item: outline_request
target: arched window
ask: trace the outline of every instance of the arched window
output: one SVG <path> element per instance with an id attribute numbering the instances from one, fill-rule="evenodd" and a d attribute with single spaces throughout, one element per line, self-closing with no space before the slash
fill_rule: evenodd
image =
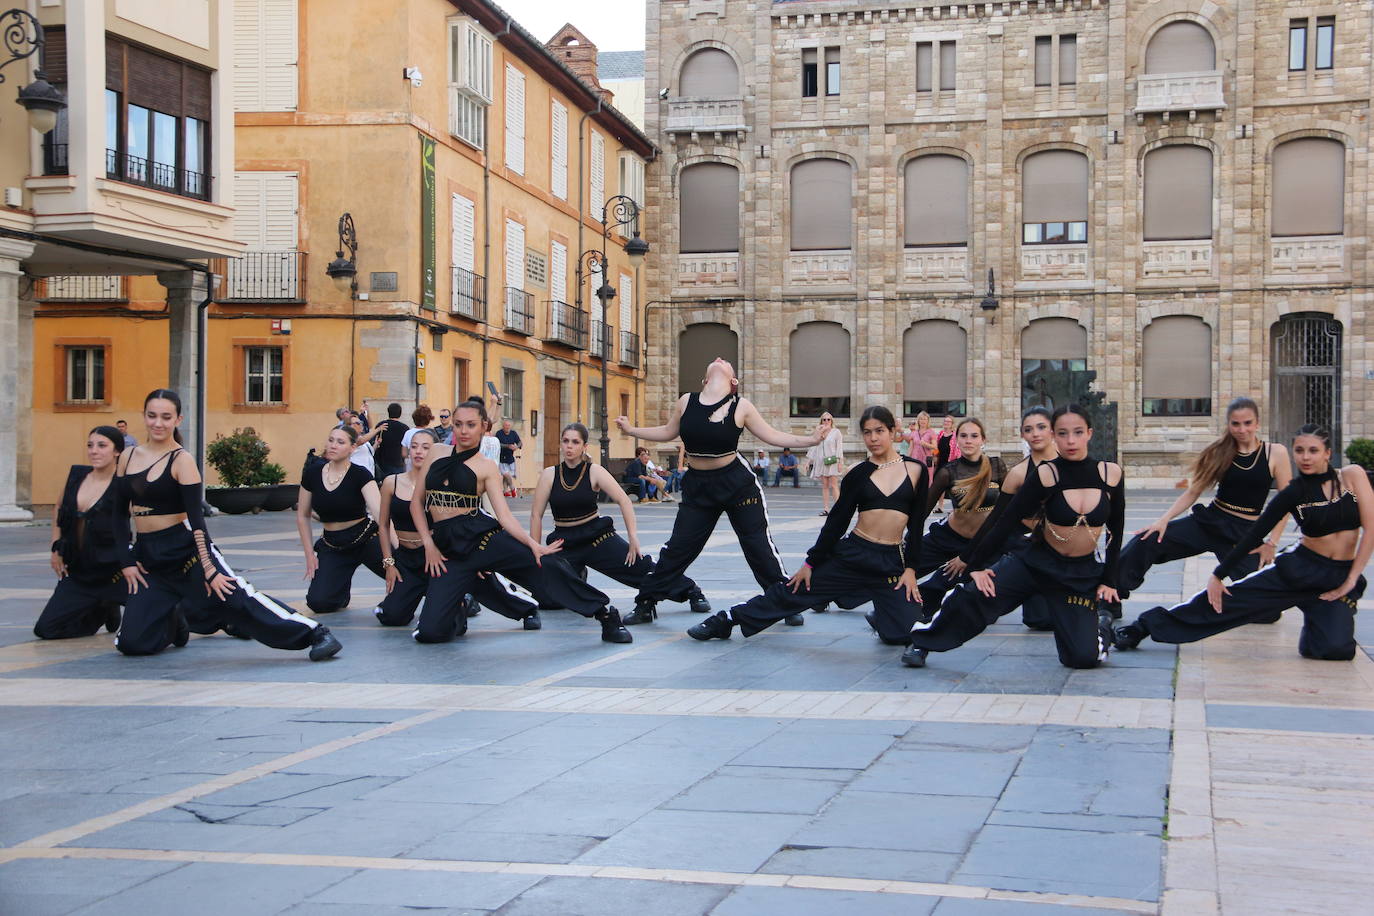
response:
<path id="1" fill-rule="evenodd" d="M 955 322 L 946 320 L 923 320 L 915 323 L 904 333 L 903 344 L 904 415 L 913 416 L 924 410 L 934 418 L 946 415 L 967 416 L 967 332 Z"/>
<path id="2" fill-rule="evenodd" d="M 1211 330 L 1202 319 L 1190 316 L 1166 316 L 1154 320 L 1144 329 L 1142 345 L 1143 357 L 1142 414 L 1146 416 L 1207 416 L 1211 414 Z"/>
<path id="3" fill-rule="evenodd" d="M 687 326 L 679 335 L 678 356 L 679 394 L 700 390 L 706 367 L 717 358 L 724 358 L 738 368 L 738 335 L 726 325 L 717 323 L 695 323 Z"/>
<path id="4" fill-rule="evenodd" d="M 944 154 L 918 156 L 907 163 L 904 172 L 904 239 L 906 247 L 968 245 L 968 163 L 960 157 Z"/>
<path id="5" fill-rule="evenodd" d="M 1204 147 L 1193 145 L 1169 145 L 1152 150 L 1144 159 L 1144 240 L 1195 240 L 1212 238 L 1213 162 L 1211 151 Z"/>
<path id="6" fill-rule="evenodd" d="M 1215 44 L 1209 31 L 1198 23 L 1182 20 L 1169 23 L 1156 32 L 1147 46 L 1145 58 L 1145 72 L 1149 74 L 1208 72 L 1216 70 L 1216 59 Z"/>
<path id="7" fill-rule="evenodd" d="M 1081 153 L 1065 150 L 1049 150 L 1030 155 L 1024 160 L 1022 178 L 1023 244 L 1081 243 L 1087 240 L 1089 166 L 1087 157 Z"/>
<path id="8" fill-rule="evenodd" d="M 850 382 L 851 362 L 850 333 L 838 323 L 819 321 L 801 324 L 791 334 L 789 351 L 790 397 L 790 415 L 796 417 L 818 417 L 827 410 L 837 418 L 850 416 Z"/>
<path id="9" fill-rule="evenodd" d="M 842 160 L 821 158 L 802 161 L 791 169 L 791 249 L 795 251 L 814 250 L 847 250 L 851 248 L 852 226 L 852 167 Z"/>
<path id="10" fill-rule="evenodd" d="M 1073 373 L 1086 372 L 1088 349 L 1086 329 L 1073 319 L 1055 317 L 1032 320 L 1022 333 L 1021 352 L 1023 391 L 1023 408 L 1038 405 L 1053 409 L 1066 403 L 1070 391 L 1074 390 Z"/>
<path id="11" fill-rule="evenodd" d="M 680 252 L 685 253 L 710 253 L 739 252 L 739 212 L 740 190 L 739 171 L 733 166 L 725 163 L 705 162 L 684 167 L 679 178 L 680 235 Z"/>
<path id="12" fill-rule="evenodd" d="M 1341 142 L 1329 138 L 1309 137 L 1283 142 L 1273 151 L 1272 236 L 1343 235 L 1345 147 Z"/>
<path id="13" fill-rule="evenodd" d="M 690 55 L 684 63 L 679 77 L 678 96 L 684 98 L 734 98 L 740 96 L 738 68 L 733 58 L 726 51 L 716 48 L 703 48 Z"/>

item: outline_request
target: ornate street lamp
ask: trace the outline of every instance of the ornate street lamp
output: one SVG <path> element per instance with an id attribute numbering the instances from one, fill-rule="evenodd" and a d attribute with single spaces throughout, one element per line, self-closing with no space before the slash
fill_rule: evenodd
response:
<path id="1" fill-rule="evenodd" d="M 45 46 L 45 34 L 42 26 L 33 15 L 19 8 L 12 8 L 0 14 L 0 31 L 7 56 L 0 63 L 0 70 L 11 63 L 38 54 L 39 65 L 35 72 L 35 81 L 19 90 L 16 102 L 27 110 L 30 126 L 38 132 L 46 134 L 56 126 L 58 113 L 67 107 L 66 97 L 47 81 L 43 68 L 43 50 Z M 0 73 L 0 84 L 6 80 Z"/>
<path id="2" fill-rule="evenodd" d="M 358 285 L 356 281 L 357 271 L 356 261 L 358 246 L 355 226 L 350 213 L 346 211 L 340 218 L 338 224 L 338 240 L 339 246 L 336 252 L 336 259 L 327 264 L 326 273 L 334 282 L 338 291 L 349 293 L 351 298 L 357 298 Z M 345 248 L 348 252 L 348 258 L 344 257 Z"/>

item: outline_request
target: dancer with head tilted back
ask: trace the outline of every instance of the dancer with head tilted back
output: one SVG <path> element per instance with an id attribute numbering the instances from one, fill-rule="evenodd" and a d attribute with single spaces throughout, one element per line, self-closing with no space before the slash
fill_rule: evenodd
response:
<path id="1" fill-rule="evenodd" d="M 806 449 L 822 441 L 822 432 L 806 437 L 783 433 L 769 425 L 750 401 L 740 396 L 734 366 L 720 357 L 708 365 L 701 392 L 682 395 L 664 425 L 646 428 L 632 426 L 623 415 L 615 421 L 625 434 L 650 441 L 667 442 L 682 436 L 689 468 L 682 482 L 682 498 L 670 536 L 662 549 L 652 572 L 646 577 L 637 598 L 636 611 L 626 622 L 645 623 L 656 617 L 656 602 L 680 592 L 687 567 L 699 556 L 723 512 L 728 517 L 756 581 L 764 589 L 787 578 L 770 535 L 763 487 L 738 451 L 739 438 L 745 429 L 767 444 L 780 448 Z M 692 611 L 709 612 L 710 605 L 702 598 L 692 601 Z M 799 613 L 788 616 L 788 625 L 801 626 L 805 621 Z"/>

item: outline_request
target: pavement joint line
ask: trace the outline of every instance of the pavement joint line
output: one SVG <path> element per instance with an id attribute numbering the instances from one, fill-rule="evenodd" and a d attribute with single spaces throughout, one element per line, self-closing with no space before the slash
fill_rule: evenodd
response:
<path id="1" fill-rule="evenodd" d="M 588 671 L 594 670 L 684 638 L 685 633 L 677 633 L 646 643 L 638 643 L 632 648 L 624 650 L 527 682 L 521 686 L 532 687 L 544 687 L 561 680 L 580 675 Z"/>
<path id="2" fill-rule="evenodd" d="M 224 774 L 171 793 L 144 801 L 120 810 L 46 833 L 14 845 L 14 849 L 39 849 L 56 847 L 64 843 L 71 843 L 83 837 L 190 801 L 203 795 L 230 788 L 322 756 L 442 718 L 452 714 L 450 709 L 436 709 L 278 757 L 228 774 Z M 9 850 L 0 849 L 0 854 Z"/>
<path id="3" fill-rule="evenodd" d="M 1155 914 L 1159 907 L 1154 902 L 1127 898 L 1076 894 L 1003 890 L 984 886 L 835 876 L 757 873 L 603 865 L 375 857 L 281 853 L 162 850 L 87 847 L 39 848 L 23 846 L 0 849 L 0 863 L 26 859 L 93 859 L 339 868 L 394 871 L 532 875 L 547 877 L 576 877 L 609 880 L 635 880 L 727 886 L 771 886 L 929 897 L 1015 901 L 1079 908 L 1109 909 L 1125 913 Z"/>

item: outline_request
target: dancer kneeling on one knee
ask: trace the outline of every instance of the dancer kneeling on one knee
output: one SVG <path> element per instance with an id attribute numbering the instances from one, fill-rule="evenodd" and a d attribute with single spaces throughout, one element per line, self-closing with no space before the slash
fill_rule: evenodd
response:
<path id="1" fill-rule="evenodd" d="M 303 472 L 297 504 L 297 524 L 306 563 L 305 579 L 310 580 L 305 603 L 316 614 L 346 610 L 350 603 L 353 573 L 362 564 L 380 578 L 385 578 L 377 524 L 380 502 L 378 486 L 366 469 L 351 461 L 358 439 L 356 431 L 350 426 L 333 428 L 329 433 L 325 452 L 326 462 L 309 467 Z M 319 516 L 323 529 L 321 538 L 312 542 L 311 511 Z"/>
<path id="2" fill-rule="evenodd" d="M 488 419 L 484 405 L 477 400 L 461 403 L 453 410 L 454 446 L 432 445 L 410 504 L 411 517 L 424 548 L 426 570 L 431 578 L 414 637 L 419 642 L 446 642 L 467 631 L 467 622 L 460 606 L 481 573 L 501 573 L 531 591 L 540 603 L 566 608 L 601 621 L 603 641 L 617 643 L 632 642 L 631 634 L 621 625 L 620 616 L 604 594 L 581 580 L 566 562 L 553 555 L 561 549 L 560 541 L 546 546 L 536 541 L 513 519 L 503 494 L 501 474 L 496 463 L 480 454 L 481 439 Z M 480 511 L 481 495 L 487 495 L 496 518 Z"/>
<path id="3" fill-rule="evenodd" d="M 185 647 L 191 628 L 210 632 L 221 627 L 276 649 L 308 649 L 312 662 L 332 657 L 342 646 L 329 630 L 258 590 L 234 572 L 211 541 L 203 519 L 201 478 L 194 458 L 181 448 L 177 428 L 182 421 L 182 403 L 175 392 L 159 388 L 145 398 L 144 415 L 148 433 L 148 443 L 129 450 L 122 457 L 118 478 L 120 511 L 132 509 L 137 540 L 124 565 L 125 579 L 134 579 L 115 646 L 125 655 L 150 655 L 172 646 Z"/>
<path id="4" fill-rule="evenodd" d="M 1303 611 L 1304 621 L 1298 647 L 1301 656 L 1322 660 L 1351 660 L 1355 654 L 1354 614 L 1367 582 L 1361 573 L 1374 551 L 1374 495 L 1364 470 L 1356 465 L 1334 470 L 1331 466 L 1331 435 L 1325 428 L 1309 424 L 1299 430 L 1291 448 L 1300 474 L 1271 501 L 1213 572 L 1205 590 L 1173 608 L 1154 607 L 1114 634 L 1117 649 L 1133 649 L 1147 636 L 1161 643 L 1177 644 L 1196 641 L 1295 607 Z M 1222 581 L 1240 568 L 1247 558 L 1289 513 L 1294 517 L 1302 534 L 1301 543 L 1280 553 L 1273 562 L 1227 586 Z"/>
<path id="5" fill-rule="evenodd" d="M 1052 423 L 1059 456 L 1035 468 L 970 558 L 971 580 L 950 591 L 929 621 L 916 623 L 901 661 L 910 667 L 922 667 L 928 651 L 945 651 L 961 646 L 1034 594 L 1044 594 L 1061 664 L 1074 668 L 1092 668 L 1105 659 L 1111 637 L 1110 626 L 1098 618 L 1096 601 L 1113 601 L 1124 516 L 1123 472 L 1116 463 L 1094 461 L 1086 457 L 1093 430 L 1085 409 L 1070 404 L 1055 411 Z M 1022 525 L 1022 518 L 1042 516 L 1036 542 L 1020 553 L 1005 555 L 989 568 L 987 564 L 1000 555 L 1009 535 Z M 1099 562 L 1095 552 L 1104 528 L 1107 533 L 1105 560 Z"/>
<path id="6" fill-rule="evenodd" d="M 871 406 L 861 415 L 860 426 L 869 459 L 854 466 L 842 479 L 837 500 L 803 566 L 787 582 L 774 584 L 763 593 L 744 603 L 710 617 L 689 629 L 687 634 L 698 640 L 727 639 L 737 623 L 746 637 L 820 602 L 833 601 L 849 609 L 871 600 L 875 609 L 865 617 L 884 643 L 902 645 L 920 613 L 920 597 L 914 568 L 920 553 L 923 526 L 927 511 L 927 473 L 923 463 L 899 455 L 894 446 L 896 421 L 887 407 Z M 844 533 L 856 511 L 859 517 L 852 531 Z"/>

